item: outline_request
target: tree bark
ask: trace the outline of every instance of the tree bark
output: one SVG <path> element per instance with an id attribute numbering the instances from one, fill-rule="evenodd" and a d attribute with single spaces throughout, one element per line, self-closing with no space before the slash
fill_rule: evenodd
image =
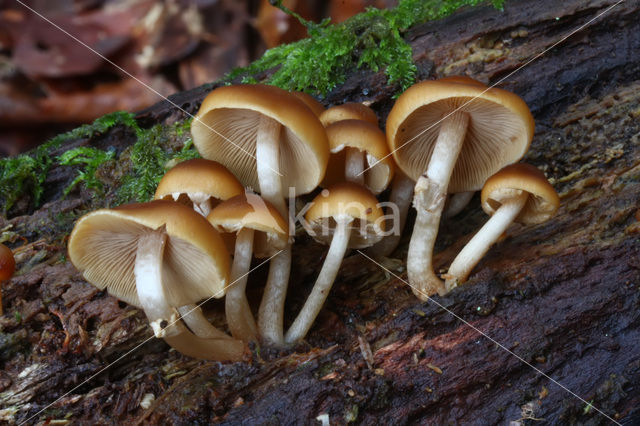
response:
<path id="1" fill-rule="evenodd" d="M 412 46 L 421 79 L 461 73 L 500 86 L 524 97 L 536 119 L 536 134 L 525 160 L 543 169 L 561 196 L 560 212 L 548 222 L 537 226 L 512 226 L 473 271 L 468 282 L 446 296 L 420 303 L 405 283 L 406 236 L 384 269 L 357 252 L 346 259 L 333 289 L 307 340 L 292 351 L 275 352 L 261 347 L 250 363 L 224 364 L 191 360 L 176 353 L 152 336 L 142 313 L 89 286 L 65 258 L 64 237 L 70 229 L 58 226 L 59 215 L 71 215 L 87 201 L 80 196 L 61 199 L 61 191 L 74 175 L 56 168 L 49 174 L 44 206 L 29 215 L 17 216 L 0 224 L 30 241 L 16 252 L 21 271 L 3 287 L 5 314 L 0 320 L 0 420 L 14 422 L 68 419 L 82 423 L 251 423 L 312 424 L 324 413 L 334 425 L 352 421 L 365 424 L 502 424 L 540 418 L 552 424 L 606 424 L 613 420 L 626 424 L 640 423 L 640 79 L 640 1 L 626 0 L 591 22 L 616 1 L 512 0 L 502 12 L 486 7 L 463 10 L 441 21 L 412 28 L 405 36 Z M 384 123 L 395 88 L 386 85 L 383 73 L 356 70 L 322 102 L 369 101 Z M 472 234 L 487 220 L 476 197 L 461 214 L 441 224 L 433 266 L 445 269 Z M 297 239 L 286 316 L 289 323 L 310 292 L 326 249 L 303 237 Z M 175 108 L 163 101 L 137 115 L 144 126 L 184 118 Z M 75 143 L 124 149 L 134 137 L 117 127 L 96 140 Z M 172 96 L 171 100 L 193 114 L 212 85 Z M 222 324 L 221 303 L 215 302 L 206 308 L 214 323 Z M 250 279 L 249 289 L 264 281 L 265 270 Z M 581 30 L 555 46 L 556 41 L 584 25 Z"/>

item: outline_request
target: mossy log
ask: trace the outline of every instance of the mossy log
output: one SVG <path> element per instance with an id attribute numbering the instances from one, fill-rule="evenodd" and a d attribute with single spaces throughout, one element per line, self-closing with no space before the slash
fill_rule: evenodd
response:
<path id="1" fill-rule="evenodd" d="M 536 134 L 525 160 L 543 169 L 561 195 L 562 205 L 554 219 L 538 226 L 513 226 L 473 271 L 468 283 L 427 303 L 418 302 L 404 282 L 407 238 L 385 266 L 388 272 L 356 252 L 348 258 L 321 314 L 306 341 L 291 351 L 256 350 L 252 362 L 225 364 L 187 359 L 152 337 L 143 314 L 87 284 L 66 259 L 64 241 L 75 216 L 96 204 L 85 191 L 75 191 L 62 200 L 62 191 L 75 175 L 69 168 L 54 168 L 47 179 L 43 206 L 35 210 L 23 203 L 0 227 L 12 235 L 20 272 L 3 287 L 5 314 L 0 320 L 0 418 L 1 422 L 72 421 L 79 424 L 142 423 L 313 424 L 321 414 L 333 424 L 449 424 L 532 424 L 539 418 L 553 424 L 640 423 L 640 125 L 640 1 L 627 0 L 608 10 L 615 0 L 508 1 L 503 13 L 487 6 L 461 11 L 442 21 L 412 28 L 405 36 L 412 46 L 421 78 L 467 73 L 487 83 L 497 83 L 525 98 L 536 118 Z M 353 69 L 346 82 L 322 100 L 326 105 L 346 101 L 368 101 L 384 120 L 393 102 L 394 87 L 387 87 L 383 74 Z M 486 220 L 476 196 L 464 212 L 442 224 L 434 264 L 445 268 L 475 229 Z M 291 321 L 312 285 L 325 249 L 302 237 L 296 241 L 291 293 L 287 301 L 287 318 Z M 116 127 L 101 136 L 71 143 L 124 150 L 135 138 L 126 128 Z M 181 112 L 165 101 L 137 115 L 143 127 L 184 118 Z M 210 86 L 171 96 L 171 100 L 189 112 L 195 112 Z M 212 321 L 221 325 L 220 302 L 208 305 Z M 265 270 L 252 279 L 256 300 Z M 576 33 L 555 46 L 555 42 L 578 28 Z"/>

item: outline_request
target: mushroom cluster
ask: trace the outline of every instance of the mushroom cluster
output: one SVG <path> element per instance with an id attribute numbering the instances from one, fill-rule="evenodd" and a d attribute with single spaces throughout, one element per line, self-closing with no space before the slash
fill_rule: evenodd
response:
<path id="1" fill-rule="evenodd" d="M 87 214 L 76 223 L 69 242 L 69 258 L 89 282 L 145 312 L 154 333 L 182 353 L 199 358 L 236 361 L 241 359 L 251 341 L 283 348 L 304 339 L 327 298 L 348 249 L 366 249 L 377 258 L 390 255 L 396 247 L 412 201 L 418 212 L 407 259 L 409 281 L 418 297 L 423 300 L 436 293 L 443 294 L 465 281 L 474 266 L 511 222 L 537 223 L 550 217 L 558 206 L 557 196 L 540 171 L 531 166 L 517 165 L 498 171 L 522 158 L 533 136 L 533 120 L 524 102 L 512 93 L 487 87 L 469 77 L 451 77 L 416 84 L 399 97 L 388 117 L 385 135 L 373 110 L 363 104 L 348 103 L 327 108 L 308 95 L 259 84 L 218 87 L 205 98 L 191 126 L 194 144 L 203 158 L 185 161 L 170 169 L 158 184 L 154 201 L 103 209 Z M 481 207 L 494 216 L 452 263 L 444 281 L 433 272 L 431 257 L 447 194 L 461 194 L 451 197 L 443 217 L 454 216 L 484 184 Z M 329 246 L 324 262 L 306 302 L 285 332 L 285 302 L 288 288 L 296 224 L 299 218 L 310 237 Z M 245 292 L 253 258 L 268 259 L 269 270 L 259 306 L 253 308 Z M 231 336 L 213 325 L 199 306 L 203 300 L 225 297 L 225 317 Z M 315 197 L 301 209 L 294 200 L 315 191 Z M 391 184 L 386 213 L 378 199 Z"/>

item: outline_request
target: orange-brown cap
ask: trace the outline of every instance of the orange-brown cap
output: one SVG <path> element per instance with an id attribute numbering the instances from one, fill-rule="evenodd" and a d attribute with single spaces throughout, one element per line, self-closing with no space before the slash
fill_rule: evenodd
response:
<path id="1" fill-rule="evenodd" d="M 530 194 L 524 206 L 515 221 L 525 224 L 536 224 L 546 221 L 556 212 L 560 202 L 559 197 L 542 172 L 534 166 L 522 163 L 518 163 L 506 167 L 489 178 L 482 189 L 481 198 L 481 204 L 484 211 L 491 216 L 500 207 L 505 200 L 524 191 Z"/>
<path id="2" fill-rule="evenodd" d="M 15 271 L 15 259 L 13 255 L 12 250 L 3 244 L 0 243 L 0 281 L 8 280 L 12 276 Z M 1 305 L 0 307 L 0 313 L 1 311 Z M 1 296 L 0 299 L 1 302 Z"/>
<path id="3" fill-rule="evenodd" d="M 146 232 L 164 228 L 168 236 L 163 258 L 163 276 L 166 280 L 163 285 L 168 303 L 173 306 L 187 305 L 212 296 L 222 297 L 230 275 L 230 257 L 219 234 L 204 217 L 184 205 L 172 201 L 157 200 L 147 203 L 131 204 L 109 209 L 102 209 L 86 214 L 77 221 L 69 239 L 68 250 L 70 260 L 89 282 L 101 289 L 107 289 L 110 294 L 128 303 L 140 307 L 136 286 L 134 270 L 138 238 Z"/>
<path id="4" fill-rule="evenodd" d="M 268 257 L 285 248 L 288 244 L 289 239 L 288 224 L 273 205 L 258 195 L 251 193 L 243 193 L 220 204 L 208 215 L 207 220 L 220 232 L 238 232 L 245 227 L 259 232 L 254 237 L 254 253 L 256 257 Z"/>
<path id="5" fill-rule="evenodd" d="M 335 223 L 330 220 L 344 215 L 354 219 L 351 225 L 351 235 L 348 247 L 353 248 L 363 248 L 368 247 L 381 240 L 384 234 L 384 214 L 375 196 L 368 190 L 362 186 L 347 182 L 334 185 L 322 191 L 313 201 L 311 206 L 305 215 L 305 219 L 310 226 L 313 234 L 313 238 L 320 242 L 329 243 L 332 237 Z"/>
<path id="6" fill-rule="evenodd" d="M 354 119 L 366 121 L 374 125 L 378 126 L 378 119 L 374 111 L 365 105 L 360 103 L 353 103 L 349 102 L 331 107 L 322 113 L 319 117 L 322 124 L 326 127 L 333 123 L 344 120 L 350 119 Z"/>
<path id="7" fill-rule="evenodd" d="M 329 155 L 328 143 L 324 129 L 317 117 L 300 99 L 286 91 L 273 86 L 261 85 L 237 85 L 220 87 L 212 91 L 204 100 L 191 126 L 194 144 L 203 157 L 223 163 L 245 186 L 259 189 L 256 162 L 256 138 L 260 118 L 263 114 L 280 123 L 283 127 L 280 132 L 279 159 L 282 184 L 284 188 L 295 188 L 296 194 L 305 194 L 315 189 L 324 176 Z"/>
<path id="8" fill-rule="evenodd" d="M 364 185 L 375 194 L 379 194 L 388 186 L 393 177 L 395 166 L 389 152 L 384 134 L 377 126 L 362 120 L 349 119 L 333 123 L 326 127 L 331 154 L 322 186 L 327 186 L 346 181 L 345 174 L 346 148 L 352 148 L 363 152 L 366 158 L 366 163 L 364 175 Z"/>
<path id="9" fill-rule="evenodd" d="M 469 115 L 469 123 L 464 142 L 448 187 L 449 193 L 479 190 L 487 178 L 506 165 L 519 160 L 528 149 L 533 136 L 534 126 L 533 118 L 525 102 L 515 94 L 496 88 L 488 88 L 472 79 L 464 77 L 453 79 L 421 82 L 412 86 L 398 98 L 388 117 L 386 131 L 388 144 L 398 165 L 411 179 L 416 180 L 425 172 L 440 129 L 439 121 L 457 109 Z M 468 85 L 463 82 L 470 79 Z"/>
<path id="10" fill-rule="evenodd" d="M 312 111 L 318 118 L 325 110 L 325 107 L 312 96 L 304 92 L 295 91 L 290 92 L 299 99 L 303 101 Z"/>
<path id="11" fill-rule="evenodd" d="M 162 178 L 159 183 L 155 193 L 155 199 L 166 199 L 171 200 L 173 194 L 184 194 L 196 196 L 204 196 L 213 198 L 219 200 L 226 200 L 244 192 L 244 188 L 240 182 L 228 169 L 218 162 L 204 159 L 191 159 L 180 163 L 169 170 Z"/>
<path id="12" fill-rule="evenodd" d="M 439 82 L 446 82 L 457 83 L 461 84 L 474 85 L 480 87 L 486 88 L 487 86 L 479 81 L 467 76 L 461 75 L 453 75 L 438 79 Z"/>

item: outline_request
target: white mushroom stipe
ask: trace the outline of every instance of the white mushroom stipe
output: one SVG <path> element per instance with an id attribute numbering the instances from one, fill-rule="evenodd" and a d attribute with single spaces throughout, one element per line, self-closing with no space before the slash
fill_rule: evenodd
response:
<path id="1" fill-rule="evenodd" d="M 167 302 L 162 284 L 162 260 L 167 237 L 163 227 L 143 234 L 138 239 L 134 270 L 137 292 L 141 305 L 150 322 L 156 337 L 166 337 L 183 332 L 177 320 L 179 315 Z"/>
<path id="2" fill-rule="evenodd" d="M 451 114 L 441 122 L 440 131 L 426 171 L 417 181 L 414 190 L 414 206 L 417 212 L 416 222 L 410 242 L 407 263 L 408 277 L 415 295 L 424 302 L 428 298 L 424 294 L 431 295 L 437 293 L 442 295 L 446 293 L 444 282 L 434 273 L 432 262 L 433 250 L 437 235 L 440 219 L 446 198 L 448 184 L 462 146 L 469 120 L 468 114 L 461 112 L 456 112 Z"/>
<path id="3" fill-rule="evenodd" d="M 387 235 L 378 243 L 367 250 L 367 254 L 375 258 L 386 257 L 390 255 L 397 247 L 400 241 L 410 206 L 413 198 L 414 188 L 414 182 L 404 174 L 398 174 L 393 181 L 390 195 L 389 202 L 396 205 L 398 209 L 398 217 L 393 219 L 395 223 L 387 224 L 386 230 L 392 234 Z"/>
<path id="4" fill-rule="evenodd" d="M 245 341 L 256 340 L 257 332 L 257 327 L 246 296 L 246 286 L 253 252 L 254 230 L 249 228 L 244 228 L 237 233 L 235 248 L 235 252 L 231 272 L 231 285 L 227 288 L 227 292 L 225 298 L 225 312 L 229 328 L 234 337 Z"/>
<path id="5" fill-rule="evenodd" d="M 231 339 L 231 337 L 211 324 L 204 316 L 201 308 L 194 304 L 190 304 L 179 307 L 178 311 L 182 319 L 187 325 L 190 330 L 198 337 L 212 339 Z"/>
<path id="6" fill-rule="evenodd" d="M 365 180 L 364 176 L 364 172 L 365 164 L 364 166 L 365 156 L 363 152 L 356 148 L 346 147 L 345 150 L 346 150 L 345 157 L 346 155 L 345 168 L 345 177 L 348 182 L 358 183 L 356 184 L 364 185 Z"/>
<path id="7" fill-rule="evenodd" d="M 351 231 L 350 225 L 353 221 L 353 218 L 346 215 L 342 217 L 335 217 L 336 225 L 328 252 L 320 272 L 312 290 L 300 312 L 286 333 L 285 342 L 290 345 L 301 339 L 307 334 L 324 303 L 334 282 L 340 267 L 350 239 Z"/>
<path id="8" fill-rule="evenodd" d="M 259 309 L 258 318 L 258 327 L 260 335 L 265 343 L 280 346 L 284 344 L 283 330 L 284 314 L 284 305 L 288 284 L 291 265 L 291 245 L 286 248 L 271 259 L 267 281 Z"/>
<path id="9" fill-rule="evenodd" d="M 269 273 L 259 311 L 258 328 L 261 336 L 265 342 L 279 346 L 283 344 L 284 305 L 290 272 L 292 252 L 290 246 L 279 253 L 270 263 Z M 279 168 L 279 135 L 282 127 L 278 122 L 266 116 L 261 115 L 256 142 L 257 171 L 261 195 L 265 199 L 273 204 L 284 218 L 288 217 L 287 209 L 282 190 L 281 179 Z"/>
<path id="10" fill-rule="evenodd" d="M 261 196 L 268 201 L 272 203 L 283 217 L 287 217 L 287 211 L 282 190 L 281 177 L 279 166 L 279 137 L 281 130 L 281 124 L 269 117 L 261 115 L 257 132 L 256 144 L 257 172 Z"/>
<path id="11" fill-rule="evenodd" d="M 460 283 L 466 281 L 473 268 L 513 222 L 525 205 L 530 194 L 519 190 L 520 194 L 508 200 L 504 201 L 491 217 L 473 237 L 456 257 L 449 268 L 445 285 L 448 292 Z"/>
<path id="12" fill-rule="evenodd" d="M 455 216 L 461 212 L 469 203 L 473 197 L 475 191 L 467 191 L 458 193 L 450 194 L 447 201 L 445 205 L 445 209 L 443 215 L 446 218 L 450 218 Z"/>

